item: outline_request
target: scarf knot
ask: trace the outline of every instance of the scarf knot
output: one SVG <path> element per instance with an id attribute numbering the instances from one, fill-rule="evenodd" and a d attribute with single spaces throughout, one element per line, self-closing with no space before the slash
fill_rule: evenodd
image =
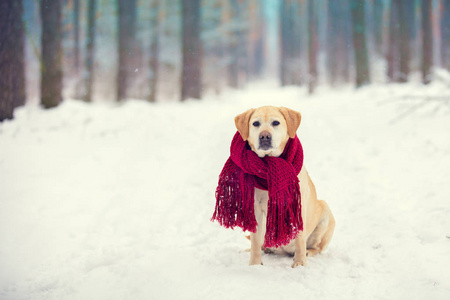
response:
<path id="1" fill-rule="evenodd" d="M 280 157 L 271 157 L 267 156 L 263 158 L 258 157 L 256 153 L 251 150 L 247 142 L 243 140 L 238 131 L 232 141 L 230 149 L 230 156 L 226 162 L 219 176 L 219 181 L 216 190 L 216 207 L 211 221 L 217 220 L 219 224 L 227 228 L 239 227 L 246 231 L 256 232 L 258 226 L 254 212 L 254 191 L 255 187 L 260 189 L 267 190 L 269 195 L 266 229 L 264 247 L 277 247 L 288 244 L 291 240 L 296 238 L 299 231 L 303 230 L 303 224 L 301 214 L 301 197 L 298 176 L 303 164 L 303 149 L 297 136 L 287 142 L 284 151 Z"/>

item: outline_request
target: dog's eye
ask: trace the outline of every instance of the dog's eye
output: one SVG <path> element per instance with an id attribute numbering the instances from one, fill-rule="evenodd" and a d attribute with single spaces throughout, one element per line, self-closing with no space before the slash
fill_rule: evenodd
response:
<path id="1" fill-rule="evenodd" d="M 279 121 L 275 121 L 273 122 L 272 123 L 273 126 L 277 126 L 281 123 Z"/>
<path id="2" fill-rule="evenodd" d="M 258 127 L 260 126 L 260 122 L 259 121 L 255 121 L 253 124 L 253 126 Z"/>

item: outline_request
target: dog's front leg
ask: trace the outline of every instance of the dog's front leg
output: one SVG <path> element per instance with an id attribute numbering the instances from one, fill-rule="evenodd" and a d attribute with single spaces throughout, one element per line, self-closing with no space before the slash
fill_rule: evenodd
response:
<path id="1" fill-rule="evenodd" d="M 305 235 L 303 231 L 300 231 L 295 240 L 295 249 L 294 260 L 292 264 L 292 268 L 295 268 L 299 266 L 306 266 L 307 262 L 306 253 L 306 239 Z"/>
<path id="2" fill-rule="evenodd" d="M 255 191 L 255 201 L 254 206 L 255 218 L 258 224 L 256 233 L 250 233 L 251 248 L 250 251 L 250 260 L 249 265 L 262 265 L 262 258 L 261 249 L 264 242 L 264 237 L 266 229 L 267 205 L 268 200 L 268 196 L 267 191 L 263 191 L 256 188 Z"/>
<path id="3" fill-rule="evenodd" d="M 250 233 L 251 246 L 250 253 L 250 258 L 249 265 L 262 265 L 262 258 L 261 249 L 262 243 L 260 240 L 259 236 L 259 232 L 258 231 L 255 233 Z"/>

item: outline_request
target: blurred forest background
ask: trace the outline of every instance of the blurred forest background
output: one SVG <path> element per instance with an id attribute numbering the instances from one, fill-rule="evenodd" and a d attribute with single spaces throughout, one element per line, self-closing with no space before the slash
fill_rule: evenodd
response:
<path id="1" fill-rule="evenodd" d="M 0 121 L 13 118 L 13 109 L 28 102 L 39 103 L 46 108 L 56 107 L 65 97 L 87 101 L 122 101 L 129 98 L 146 100 L 150 102 L 178 101 L 190 98 L 201 99 L 206 93 L 219 93 L 228 88 L 242 88 L 252 81 L 264 78 L 278 78 L 281 85 L 304 85 L 311 94 L 319 84 L 335 86 L 352 84 L 358 87 L 375 82 L 405 82 L 416 80 L 427 84 L 433 81 L 433 73 L 438 69 L 450 70 L 450 0 L 0 0 Z"/>

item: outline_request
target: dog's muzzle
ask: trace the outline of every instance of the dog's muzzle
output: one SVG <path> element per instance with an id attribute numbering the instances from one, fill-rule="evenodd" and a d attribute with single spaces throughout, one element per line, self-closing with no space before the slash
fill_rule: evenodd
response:
<path id="1" fill-rule="evenodd" d="M 259 138 L 259 149 L 266 150 L 272 148 L 271 139 L 271 135 L 269 132 L 265 131 L 264 131 L 260 133 Z"/>

